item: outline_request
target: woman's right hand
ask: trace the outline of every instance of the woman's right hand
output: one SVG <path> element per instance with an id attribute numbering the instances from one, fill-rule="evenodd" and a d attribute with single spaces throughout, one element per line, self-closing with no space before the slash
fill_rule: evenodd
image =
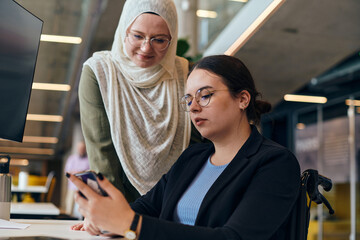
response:
<path id="1" fill-rule="evenodd" d="M 85 231 L 84 227 L 83 229 L 84 222 L 80 222 L 82 223 L 78 223 L 72 226 L 71 225 L 71 230 L 81 231 Z"/>
<path id="2" fill-rule="evenodd" d="M 71 230 L 82 231 L 87 231 L 92 235 L 100 235 L 101 233 L 100 229 L 99 229 L 92 224 L 85 218 L 83 222 L 76 224 L 71 227 Z"/>

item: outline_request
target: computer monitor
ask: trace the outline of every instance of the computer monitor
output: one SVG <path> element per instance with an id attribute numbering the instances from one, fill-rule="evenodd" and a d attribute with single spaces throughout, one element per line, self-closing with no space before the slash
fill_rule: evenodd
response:
<path id="1" fill-rule="evenodd" d="M 0 0 L 0 138 L 22 142 L 30 97 L 38 52 L 40 39 L 43 23 L 42 21 L 13 0 Z"/>

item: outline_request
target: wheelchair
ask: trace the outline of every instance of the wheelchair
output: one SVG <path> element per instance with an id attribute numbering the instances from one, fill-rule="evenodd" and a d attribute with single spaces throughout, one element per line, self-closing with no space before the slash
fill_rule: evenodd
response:
<path id="1" fill-rule="evenodd" d="M 314 202 L 317 204 L 323 204 L 328 208 L 330 215 L 334 214 L 334 211 L 327 199 L 320 193 L 318 188 L 319 184 L 326 192 L 330 191 L 332 187 L 332 180 L 319 174 L 317 170 L 312 169 L 308 169 L 303 172 L 301 176 L 300 192 L 294 209 L 292 214 L 290 215 L 291 219 L 290 228 L 290 233 L 289 240 L 306 240 L 307 238 L 310 218 L 310 211 L 311 203 Z"/>

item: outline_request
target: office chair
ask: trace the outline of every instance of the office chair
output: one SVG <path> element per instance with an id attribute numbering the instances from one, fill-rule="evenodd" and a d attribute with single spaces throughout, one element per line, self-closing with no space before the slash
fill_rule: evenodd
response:
<path id="1" fill-rule="evenodd" d="M 310 218 L 310 211 L 311 203 L 314 202 L 317 204 L 324 204 L 328 209 L 330 214 L 334 214 L 334 211 L 327 199 L 320 193 L 318 188 L 319 184 L 326 192 L 330 191 L 332 187 L 332 180 L 319 174 L 317 170 L 312 169 L 308 169 L 303 172 L 301 176 L 300 192 L 297 200 L 296 205 L 290 217 L 291 218 L 289 227 L 290 233 L 289 239 L 294 240 L 306 240 L 307 238 Z"/>
<path id="2" fill-rule="evenodd" d="M 29 176 L 29 185 L 34 185 L 45 186 L 46 190 L 44 193 L 35 193 L 31 194 L 33 199 L 33 201 L 40 202 L 51 202 L 52 197 L 56 183 L 55 171 L 50 171 L 47 176 Z"/>
<path id="3" fill-rule="evenodd" d="M 51 202 L 51 200 L 53 193 L 56 182 L 55 173 L 55 171 L 50 171 L 48 175 L 46 180 L 45 187 L 47 188 L 47 192 L 46 193 L 41 195 L 41 202 Z"/>

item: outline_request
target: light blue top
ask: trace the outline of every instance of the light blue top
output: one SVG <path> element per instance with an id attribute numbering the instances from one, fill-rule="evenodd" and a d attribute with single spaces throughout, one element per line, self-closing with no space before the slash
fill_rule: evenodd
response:
<path id="1" fill-rule="evenodd" d="M 186 191 L 184 193 L 180 199 L 174 211 L 174 221 L 177 222 L 189 225 L 194 225 L 201 204 L 206 194 L 210 188 L 219 176 L 227 166 L 229 164 L 218 166 L 213 165 L 210 161 L 210 156 L 208 160 L 201 169 Z"/>

